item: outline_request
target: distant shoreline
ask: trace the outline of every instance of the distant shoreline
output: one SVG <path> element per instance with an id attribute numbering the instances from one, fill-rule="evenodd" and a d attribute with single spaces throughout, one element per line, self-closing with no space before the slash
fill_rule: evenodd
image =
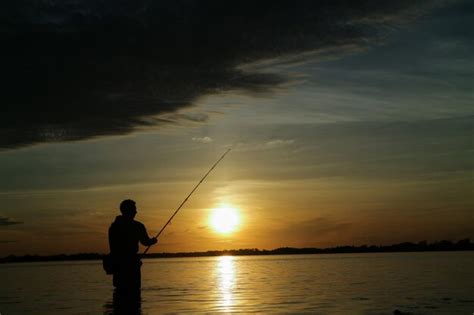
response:
<path id="1" fill-rule="evenodd" d="M 248 249 L 228 250 L 196 252 L 158 253 L 150 253 L 141 258 L 167 258 L 190 257 L 204 257 L 223 256 L 227 255 L 232 256 L 259 256 L 282 255 L 321 254 L 361 253 L 376 253 L 399 252 L 428 252 L 451 251 L 465 251 L 474 250 L 474 243 L 470 243 L 470 239 L 464 239 L 457 242 L 445 240 L 432 243 L 428 243 L 424 241 L 416 243 L 406 242 L 397 244 L 382 246 L 368 245 L 356 246 L 340 246 L 328 248 L 298 248 L 284 247 L 271 250 L 261 250 L 256 248 Z M 33 262 L 62 261 L 74 261 L 101 260 L 104 254 L 94 253 L 80 253 L 67 255 L 65 254 L 42 256 L 36 255 L 30 255 L 18 256 L 12 255 L 0 258 L 0 263 Z"/>

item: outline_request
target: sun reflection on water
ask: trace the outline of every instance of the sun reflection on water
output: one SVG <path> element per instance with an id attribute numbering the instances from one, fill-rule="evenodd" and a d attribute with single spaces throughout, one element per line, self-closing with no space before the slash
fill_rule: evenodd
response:
<path id="1" fill-rule="evenodd" d="M 221 298 L 220 301 L 220 305 L 223 311 L 230 311 L 230 308 L 234 305 L 233 290 L 235 283 L 235 278 L 234 257 L 230 256 L 223 256 L 219 258 L 217 266 L 218 286 L 220 293 Z"/>

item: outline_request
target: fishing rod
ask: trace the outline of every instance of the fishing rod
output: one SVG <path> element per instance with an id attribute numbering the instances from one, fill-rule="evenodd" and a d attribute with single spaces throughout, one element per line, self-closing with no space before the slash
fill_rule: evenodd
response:
<path id="1" fill-rule="evenodd" d="M 178 207 L 173 214 L 166 223 L 161 229 L 155 237 L 156 238 L 158 238 L 165 228 L 170 224 L 172 220 L 182 207 L 187 201 L 194 192 L 205 179 L 218 164 L 227 154 L 227 153 L 231 151 L 231 148 L 229 148 L 214 164 L 202 178 L 192 190 Z M 150 244 L 145 250 L 142 255 L 145 255 L 151 246 Z"/>

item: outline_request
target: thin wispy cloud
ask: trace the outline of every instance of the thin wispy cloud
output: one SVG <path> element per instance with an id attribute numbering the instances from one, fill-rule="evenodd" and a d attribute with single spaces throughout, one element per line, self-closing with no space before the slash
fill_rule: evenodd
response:
<path id="1" fill-rule="evenodd" d="M 264 147 L 269 148 L 273 148 L 290 145 L 294 143 L 296 141 L 293 139 L 278 139 L 274 140 L 271 140 L 264 144 Z"/>
<path id="2" fill-rule="evenodd" d="M 15 225 L 19 224 L 23 224 L 24 223 L 20 221 L 16 221 L 11 218 L 7 217 L 0 216 L 0 227 L 5 226 Z"/>
<path id="3" fill-rule="evenodd" d="M 210 143 L 214 141 L 211 137 L 206 136 L 204 137 L 193 137 L 192 140 L 197 142 L 206 144 Z"/>
<path id="4" fill-rule="evenodd" d="M 235 146 L 234 150 L 237 151 L 252 151 L 269 150 L 274 149 L 291 146 L 295 144 L 296 140 L 292 139 L 273 139 L 275 140 L 271 140 L 264 142 L 245 142 L 237 143 Z"/>
<path id="5" fill-rule="evenodd" d="M 299 222 L 295 222 L 291 227 L 286 227 L 281 229 L 277 234 L 281 235 L 289 240 L 294 239 L 304 239 L 309 241 L 315 243 L 322 238 L 325 238 L 329 235 L 346 232 L 352 227 L 352 223 L 329 217 L 318 217 L 316 218 Z"/>
<path id="6" fill-rule="evenodd" d="M 209 120 L 209 115 L 204 113 L 195 112 L 191 112 L 189 113 L 175 113 L 162 115 L 161 114 L 160 119 L 164 119 L 173 122 L 188 121 L 192 122 L 201 123 L 205 122 Z"/>

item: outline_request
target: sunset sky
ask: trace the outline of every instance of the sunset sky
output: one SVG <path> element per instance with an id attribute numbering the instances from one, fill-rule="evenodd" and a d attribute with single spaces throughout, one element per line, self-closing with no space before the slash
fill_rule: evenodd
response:
<path id="1" fill-rule="evenodd" d="M 123 199 L 135 199 L 138 210 L 136 219 L 145 224 L 151 236 L 156 233 L 212 164 L 229 148 L 233 148 L 182 209 L 150 252 L 198 251 L 245 248 L 320 247 L 340 245 L 387 244 L 409 241 L 474 238 L 474 3 L 470 1 L 160 1 L 26 0 L 2 2 L 0 10 L 2 85 L 0 127 L 0 257 L 15 254 L 48 254 L 108 251 L 107 230 Z M 222 234 L 209 223 L 214 210 L 225 205 L 236 210 L 240 220 L 234 231 Z"/>

